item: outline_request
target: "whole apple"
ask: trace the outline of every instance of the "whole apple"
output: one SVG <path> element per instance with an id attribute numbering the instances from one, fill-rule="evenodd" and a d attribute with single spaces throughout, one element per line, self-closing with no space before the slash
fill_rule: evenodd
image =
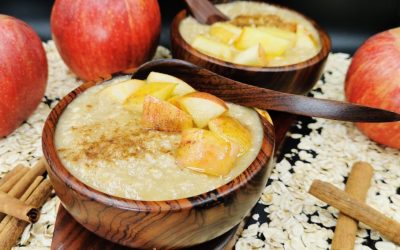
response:
<path id="1" fill-rule="evenodd" d="M 351 102 L 389 110 L 400 113 L 400 28 L 396 28 L 375 35 L 370 38 L 356 51 L 346 76 L 345 89 L 346 99 Z M 366 135 L 373 140 L 379 143 L 396 148 L 400 148 L 400 122 L 393 122 L 391 123 L 356 123 L 357 127 Z"/>
<path id="2" fill-rule="evenodd" d="M 48 75 L 48 71 L 46 55 L 40 39 L 32 28 L 22 21 L 10 16 L 0 15 L 0 137 L 6 136 L 13 132 L 25 119 L 29 117 L 39 104 L 44 94 Z"/>
<path id="3" fill-rule="evenodd" d="M 85 80 L 92 80 L 115 73 L 132 69 L 151 59 L 155 52 L 159 39 L 161 24 L 161 16 L 157 0 L 56 0 L 52 10 L 51 19 L 51 30 L 57 48 L 63 60 L 76 75 Z"/>

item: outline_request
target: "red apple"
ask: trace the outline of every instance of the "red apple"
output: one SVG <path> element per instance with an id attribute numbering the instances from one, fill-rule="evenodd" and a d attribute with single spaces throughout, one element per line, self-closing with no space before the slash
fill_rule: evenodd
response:
<path id="1" fill-rule="evenodd" d="M 40 102 L 44 94 L 47 82 L 48 72 L 46 55 L 40 39 L 33 29 L 25 23 L 13 17 L 4 15 L 0 15 L 0 96 L 0 137 L 7 136 L 17 128 L 36 108 Z"/>
<path id="2" fill-rule="evenodd" d="M 57 0 L 53 7 L 51 17 L 51 30 L 57 48 L 63 60 L 74 73 L 84 80 L 91 80 L 114 73 L 132 69 L 152 58 L 157 47 L 160 33 L 161 21 L 160 11 L 157 0 Z"/>
<path id="3" fill-rule="evenodd" d="M 400 113 L 400 28 L 396 28 L 375 35 L 368 39 L 357 51 L 354 56 L 346 77 L 345 90 L 346 97 L 349 102 L 357 103 L 389 110 Z M 395 148 L 400 148 L 400 122 L 394 122 L 390 123 L 356 123 L 357 127 L 366 135 L 376 142 Z"/>

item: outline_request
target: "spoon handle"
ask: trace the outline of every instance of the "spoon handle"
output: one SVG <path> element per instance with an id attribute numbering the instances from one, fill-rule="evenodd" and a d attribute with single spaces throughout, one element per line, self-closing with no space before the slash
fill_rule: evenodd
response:
<path id="1" fill-rule="evenodd" d="M 184 0 L 188 8 L 197 21 L 203 24 L 208 24 L 210 25 L 216 22 L 227 21 L 229 20 L 229 18 L 216 8 L 212 3 L 207 0 Z"/>
<path id="2" fill-rule="evenodd" d="M 400 121 L 400 114 L 385 110 L 366 106 L 331 100 L 314 98 L 301 95 L 290 94 L 262 88 L 238 82 L 228 79 L 230 81 L 221 81 L 220 76 L 216 77 L 216 74 L 209 71 L 201 70 L 203 73 L 201 81 L 196 81 L 195 88 L 200 91 L 208 92 L 228 101 L 241 105 L 260 108 L 262 109 L 280 111 L 299 115 L 354 122 L 387 122 Z"/>
<path id="3" fill-rule="evenodd" d="M 233 99 L 233 93 L 226 95 L 219 93 L 214 93 L 224 99 L 243 105 L 251 106 L 260 108 L 285 112 L 300 115 L 346 121 L 355 122 L 387 122 L 400 121 L 400 114 L 389 111 L 371 107 L 337 101 L 331 100 L 313 98 L 304 96 L 281 93 L 269 90 L 259 89 L 257 93 L 252 92 L 246 95 L 242 95 L 234 100 Z"/>
<path id="4" fill-rule="evenodd" d="M 400 114 L 393 112 L 381 109 L 338 101 L 308 97 L 300 95 L 290 94 L 258 87 L 235 81 L 217 74 L 205 69 L 184 61 L 172 59 L 147 62 L 143 65 L 135 72 L 133 76 L 144 80 L 151 71 L 156 71 L 172 75 L 181 79 L 186 82 L 199 91 L 207 92 L 217 96 L 226 101 L 249 107 L 254 107 L 262 109 L 280 111 L 300 115 L 338 120 L 356 122 L 387 122 L 400 121 Z"/>

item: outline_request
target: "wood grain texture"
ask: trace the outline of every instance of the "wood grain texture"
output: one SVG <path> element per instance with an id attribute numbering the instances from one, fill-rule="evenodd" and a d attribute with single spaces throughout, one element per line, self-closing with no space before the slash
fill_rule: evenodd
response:
<path id="1" fill-rule="evenodd" d="M 309 116 L 339 120 L 357 122 L 388 122 L 400 120 L 400 114 L 376 108 L 338 101 L 314 98 L 301 95 L 291 94 L 258 87 L 247 84 L 230 79 L 188 62 L 174 59 L 167 59 L 152 61 L 144 64 L 135 71 L 132 78 L 145 79 L 151 71 L 156 71 L 172 75 L 181 79 L 187 82 L 193 87 L 199 91 L 208 92 L 230 102 L 245 106 L 259 108 L 265 110 L 270 110 L 281 111 L 299 115 Z"/>
<path id="2" fill-rule="evenodd" d="M 48 172 L 56 193 L 69 213 L 81 224 L 94 233 L 106 239 L 126 246 L 146 249 L 153 248 L 179 248 L 188 247 L 208 241 L 225 233 L 239 223 L 255 204 L 265 186 L 273 164 L 272 157 L 275 143 L 274 130 L 272 124 L 262 117 L 264 132 L 264 138 L 261 149 L 255 161 L 241 174 L 230 182 L 212 191 L 196 196 L 184 199 L 165 201 L 137 201 L 111 196 L 98 191 L 82 183 L 68 172 L 61 162 L 57 154 L 54 143 L 54 132 L 59 118 L 66 106 L 78 95 L 90 87 L 100 82 L 87 82 L 82 85 L 63 98 L 50 114 L 44 126 L 42 141 L 44 154 L 48 164 Z"/>
<path id="3" fill-rule="evenodd" d="M 67 250 L 71 249 L 78 250 L 128 250 L 132 250 L 134 249 L 114 243 L 98 236 L 86 229 L 80 224 L 67 212 L 63 206 L 60 206 L 57 215 L 51 249 L 54 250 Z M 185 249 L 190 250 L 202 250 L 206 249 L 211 250 L 217 250 L 232 249 L 224 247 L 229 243 L 229 241 L 234 235 L 238 227 L 235 227 L 226 233 L 208 242 Z"/>
<path id="4" fill-rule="evenodd" d="M 206 0 L 185 0 L 185 2 L 192 15 L 196 18 L 197 21 L 203 24 L 208 24 L 210 25 L 216 22 L 227 21 L 230 19 L 227 17 L 214 6 L 210 1 Z"/>
<path id="5" fill-rule="evenodd" d="M 245 82 L 257 86 L 289 93 L 304 94 L 309 92 L 321 76 L 325 63 L 331 49 L 331 42 L 327 33 L 314 21 L 309 18 L 304 16 L 317 30 L 321 41 L 322 47 L 319 53 L 312 58 L 303 62 L 287 66 L 271 67 L 257 67 L 240 65 L 227 62 L 206 55 L 198 51 L 185 41 L 179 31 L 179 26 L 182 20 L 188 16 L 187 10 L 183 10 L 175 16 L 171 26 L 171 46 L 173 57 L 191 62 L 197 65 L 210 70 L 216 73 L 241 82 Z M 230 2 L 231 1 L 211 1 L 215 3 Z M 289 9 L 282 6 L 277 6 L 284 8 Z"/>

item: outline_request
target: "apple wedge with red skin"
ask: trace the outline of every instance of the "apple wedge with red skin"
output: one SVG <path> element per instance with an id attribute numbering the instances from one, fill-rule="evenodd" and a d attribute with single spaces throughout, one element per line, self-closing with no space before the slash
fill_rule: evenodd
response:
<path id="1" fill-rule="evenodd" d="M 252 138 L 251 133 L 248 128 L 243 125 L 236 119 L 232 117 L 223 115 L 213 119 L 209 121 L 208 126 L 211 131 L 217 134 L 217 135 L 230 142 L 239 148 L 239 156 L 244 154 L 251 148 L 252 144 Z"/>
<path id="2" fill-rule="evenodd" d="M 4 15 L 0 15 L 0 109 L 0 137 L 6 136 L 13 132 L 18 126 L 32 114 L 39 104 L 44 94 L 46 88 L 48 73 L 48 69 L 46 55 L 41 40 L 34 30 L 25 23 L 13 17 Z"/>
<path id="3" fill-rule="evenodd" d="M 400 28 L 396 28 L 376 34 L 367 40 L 356 52 L 353 58 L 346 77 L 345 86 L 345 94 L 348 101 L 354 103 L 380 108 L 400 113 Z M 373 140 L 377 142 L 391 147 L 400 149 L 400 122 L 392 122 L 390 123 L 357 123 L 356 126 L 366 135 Z"/>
<path id="4" fill-rule="evenodd" d="M 210 120 L 219 116 L 226 112 L 228 108 L 227 104 L 221 99 L 213 95 L 203 92 L 193 92 L 195 93 L 190 93 L 177 100 L 179 104 L 179 106 L 192 116 L 194 122 L 198 128 L 205 128 Z"/>
<path id="5" fill-rule="evenodd" d="M 231 143 L 223 139 L 213 132 L 208 130 L 196 128 L 183 130 L 180 144 L 177 151 L 176 156 L 178 166 L 191 169 L 191 170 L 215 176 L 223 176 L 229 173 L 233 167 L 238 153 L 238 147 L 234 147 Z"/>
<path id="6" fill-rule="evenodd" d="M 186 129 L 192 128 L 193 126 L 192 118 L 188 114 L 176 107 L 170 103 L 156 98 L 152 96 L 146 96 L 144 100 L 143 107 L 143 111 L 141 121 L 143 128 L 169 132 L 180 132 Z"/>

